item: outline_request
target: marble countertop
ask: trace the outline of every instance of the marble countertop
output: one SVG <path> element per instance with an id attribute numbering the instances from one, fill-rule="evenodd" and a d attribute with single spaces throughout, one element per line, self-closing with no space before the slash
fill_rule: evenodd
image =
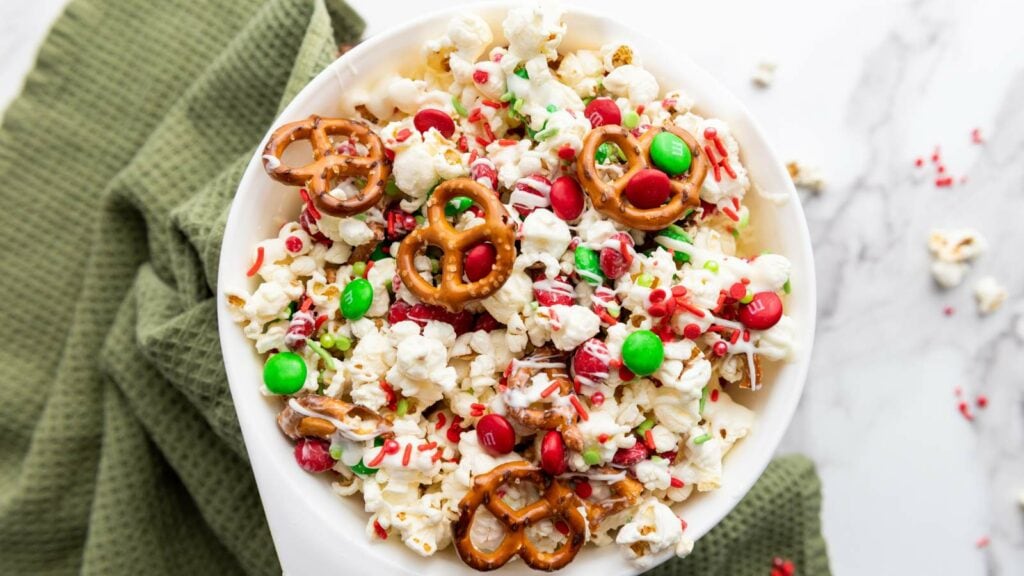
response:
<path id="1" fill-rule="evenodd" d="M 620 14 L 623 21 L 657 34 L 688 35 L 689 55 L 728 85 L 751 109 L 782 156 L 819 166 L 828 181 L 823 193 L 802 193 L 816 253 L 819 294 L 818 331 L 808 389 L 781 450 L 806 453 L 816 461 L 824 483 L 824 525 L 835 574 L 1024 574 L 1024 514 L 1017 499 L 1024 489 L 1024 268 L 1019 251 L 1024 244 L 1024 118 L 1024 36 L 1019 31 L 1024 5 L 1015 0 L 876 0 L 676 3 L 670 10 L 662 2 L 590 0 L 590 7 Z M 46 30 L 63 6 L 63 0 L 5 0 L 0 6 L 0 110 L 16 95 Z M 940 290 L 929 276 L 928 233 L 933 227 L 976 227 L 989 241 L 990 249 L 973 263 L 963 286 Z M 368 21 L 371 34 L 405 18 L 448 3 L 437 0 L 382 2 L 351 0 Z M 983 275 L 994 275 L 1011 293 L 1003 308 L 985 317 L 977 313 L 971 285 Z M 773 85 L 755 88 L 750 76 L 762 60 L 778 63 Z M 938 189 L 930 157 L 937 145 L 953 185 Z M 974 419 L 969 421 L 957 410 L 959 401 L 968 402 Z M 972 130 L 979 128 L 983 144 L 972 143 Z M 976 406 L 979 395 L 988 399 L 987 407 Z M 918 157 L 926 159 L 924 169 L 913 166 Z M 623 13 L 624 3 L 641 9 Z"/>

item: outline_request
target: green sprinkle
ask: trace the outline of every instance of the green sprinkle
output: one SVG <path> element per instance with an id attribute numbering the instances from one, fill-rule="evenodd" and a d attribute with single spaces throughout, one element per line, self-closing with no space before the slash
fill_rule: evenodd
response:
<path id="1" fill-rule="evenodd" d="M 459 215 L 466 211 L 473 205 L 473 201 L 469 197 L 463 196 L 458 196 L 449 201 L 445 208 L 445 215 L 448 217 L 454 217 Z"/>
<path id="2" fill-rule="evenodd" d="M 639 124 L 640 119 L 638 114 L 634 111 L 631 110 L 626 112 L 622 119 L 623 126 L 629 129 L 636 128 Z"/>
<path id="3" fill-rule="evenodd" d="M 684 214 L 681 218 L 681 220 L 685 220 L 694 214 L 695 214 L 696 210 L 697 209 L 691 208 L 689 208 Z"/>
<path id="4" fill-rule="evenodd" d="M 422 226 L 425 222 L 426 220 L 424 216 L 420 214 L 418 214 L 414 217 L 416 221 L 418 226 Z"/>
<path id="5" fill-rule="evenodd" d="M 750 216 L 749 211 L 744 211 L 740 214 L 740 218 L 737 225 L 739 229 L 743 229 L 749 224 L 749 220 Z"/>
<path id="6" fill-rule="evenodd" d="M 352 265 L 351 271 L 354 277 L 363 277 L 366 272 L 366 262 L 357 262 Z"/>
<path id="7" fill-rule="evenodd" d="M 717 261 L 709 260 L 704 263 L 703 268 L 710 271 L 714 273 L 718 273 L 719 269 L 719 265 Z"/>
<path id="8" fill-rule="evenodd" d="M 607 313 L 614 318 L 618 318 L 621 312 L 621 308 L 616 304 L 609 304 L 606 308 Z"/>
<path id="9" fill-rule="evenodd" d="M 791 292 L 791 286 L 790 279 L 787 279 L 787 280 L 783 286 L 783 290 L 785 294 L 790 294 Z"/>
<path id="10" fill-rule="evenodd" d="M 359 188 L 363 188 L 366 186 L 367 180 L 366 178 L 355 178 L 353 182 L 356 187 Z"/>
<path id="11" fill-rule="evenodd" d="M 435 274 L 440 271 L 440 264 L 439 260 L 431 258 L 430 261 L 430 265 L 431 271 L 434 275 Z"/>
<path id="12" fill-rule="evenodd" d="M 510 91 L 509 91 L 505 93 L 498 99 L 502 102 L 508 102 L 514 99 L 515 97 L 514 93 Z"/>
<path id="13" fill-rule="evenodd" d="M 635 433 L 642 436 L 649 430 L 653 428 L 656 422 L 651 418 L 647 418 L 635 429 Z"/>
<path id="14" fill-rule="evenodd" d="M 517 114 L 521 115 L 521 110 L 524 100 L 520 99 L 516 99 L 514 103 L 512 104 L 511 109 Z"/>
<path id="15" fill-rule="evenodd" d="M 654 281 L 654 277 L 652 275 L 645 273 L 641 273 L 638 277 L 636 281 L 637 284 L 644 287 L 651 287 Z"/>
<path id="16" fill-rule="evenodd" d="M 748 290 L 745 296 L 741 299 L 740 298 L 740 302 L 744 304 L 748 304 L 752 301 L 754 296 L 753 292 Z"/>
<path id="17" fill-rule="evenodd" d="M 402 194 L 401 190 L 398 188 L 396 183 L 393 179 L 389 179 L 386 184 L 385 189 L 386 195 L 393 197 Z"/>
<path id="18" fill-rule="evenodd" d="M 403 398 L 397 402 L 396 411 L 396 415 L 400 417 L 404 416 L 408 413 L 409 403 L 406 398 Z"/>
<path id="19" fill-rule="evenodd" d="M 520 66 L 515 69 L 514 74 L 519 77 L 525 79 L 529 79 L 529 75 L 527 71 L 524 66 Z"/>
<path id="20" fill-rule="evenodd" d="M 711 435 L 709 433 L 705 433 L 705 434 L 694 439 L 693 442 L 696 445 L 700 445 L 706 442 L 711 439 Z"/>
<path id="21" fill-rule="evenodd" d="M 534 139 L 538 141 L 542 141 L 547 139 L 553 136 L 558 133 L 558 128 L 553 127 L 544 129 L 536 133 Z"/>
<path id="22" fill-rule="evenodd" d="M 336 368 L 333 356 L 332 356 L 322 347 L 315 341 L 311 340 L 307 340 L 307 345 L 323 360 L 326 367 L 331 370 L 335 370 Z"/>
<path id="23" fill-rule="evenodd" d="M 589 103 L 595 99 L 595 97 L 591 96 L 583 99 L 584 106 L 589 105 Z"/>
<path id="24" fill-rule="evenodd" d="M 658 463 L 664 460 L 661 456 L 655 455 L 650 457 L 650 461 Z"/>
<path id="25" fill-rule="evenodd" d="M 335 339 L 335 347 L 339 350 L 343 352 L 348 351 L 352 345 L 352 340 L 345 336 L 337 336 Z"/>
<path id="26" fill-rule="evenodd" d="M 592 466 L 601 463 L 601 456 L 599 451 L 595 448 L 587 448 L 582 454 L 585 463 Z"/>
<path id="27" fill-rule="evenodd" d="M 463 117 L 468 115 L 468 112 L 464 106 L 461 101 L 457 96 L 453 96 L 451 100 L 453 107 L 459 116 Z"/>
<path id="28" fill-rule="evenodd" d="M 340 460 L 343 451 L 341 446 L 336 444 L 332 444 L 329 449 L 329 453 L 332 459 L 336 461 Z"/>
<path id="29" fill-rule="evenodd" d="M 333 336 L 329 333 L 325 333 L 320 337 L 319 342 L 323 348 L 328 349 L 332 348 L 335 344 L 335 340 Z"/>
<path id="30" fill-rule="evenodd" d="M 357 474 L 363 476 L 367 476 L 375 474 L 377 471 L 377 469 L 367 467 L 361 458 L 360 461 L 356 464 L 351 467 L 352 471 Z"/>
<path id="31" fill-rule="evenodd" d="M 546 108 L 546 109 L 549 113 L 553 113 L 559 110 L 557 106 L 553 104 L 549 104 Z"/>
<path id="32" fill-rule="evenodd" d="M 702 388 L 702 392 L 699 404 L 699 414 L 703 414 L 705 407 L 709 394 L 709 390 L 707 384 Z"/>

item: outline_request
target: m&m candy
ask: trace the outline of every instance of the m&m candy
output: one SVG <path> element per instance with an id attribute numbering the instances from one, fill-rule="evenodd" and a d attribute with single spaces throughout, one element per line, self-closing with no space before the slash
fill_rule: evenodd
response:
<path id="1" fill-rule="evenodd" d="M 649 330 L 638 330 L 627 337 L 622 346 L 622 354 L 623 362 L 630 371 L 639 376 L 646 376 L 652 374 L 658 370 L 664 360 L 664 347 L 660 338 L 653 332 Z"/>
<path id="2" fill-rule="evenodd" d="M 340 305 L 341 311 L 344 317 L 351 320 L 355 320 L 363 317 L 370 308 L 373 298 L 373 288 L 368 280 L 361 278 L 356 278 L 347 284 L 342 294 Z"/>
<path id="3" fill-rule="evenodd" d="M 274 394 L 284 395 L 293 394 L 299 391 L 304 385 L 307 375 L 306 363 L 300 355 L 293 352 L 281 352 L 268 358 L 264 366 L 263 375 L 264 384 L 269 391 Z"/>

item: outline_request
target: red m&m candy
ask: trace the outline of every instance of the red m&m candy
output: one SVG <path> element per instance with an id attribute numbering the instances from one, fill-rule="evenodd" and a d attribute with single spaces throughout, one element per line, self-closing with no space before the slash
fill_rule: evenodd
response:
<path id="1" fill-rule="evenodd" d="M 550 201 L 553 212 L 562 220 L 570 221 L 579 217 L 584 207 L 584 198 L 582 190 L 576 180 L 570 176 L 561 176 L 552 183 L 550 193 Z"/>
<path id="2" fill-rule="evenodd" d="M 426 132 L 431 128 L 437 129 L 445 138 L 449 138 L 454 134 L 455 128 L 454 122 L 448 114 L 439 109 L 428 108 L 418 111 L 413 120 L 415 128 L 422 133 Z"/>
<path id="3" fill-rule="evenodd" d="M 509 453 L 514 449 L 515 441 L 515 433 L 509 421 L 502 415 L 492 413 L 484 416 L 477 422 L 476 429 L 477 437 L 480 445 L 493 454 L 500 455 Z"/>
<path id="4" fill-rule="evenodd" d="M 296 444 L 294 450 L 294 456 L 296 461 L 302 469 L 312 473 L 318 473 L 326 471 L 332 468 L 335 464 L 335 460 L 330 456 L 329 445 L 327 442 L 319 439 L 311 439 L 305 438 L 299 440 Z"/>
<path id="5" fill-rule="evenodd" d="M 585 107 L 584 114 L 594 128 L 604 125 L 619 125 L 621 122 L 621 113 L 615 102 L 609 98 L 595 98 Z"/>
<path id="6" fill-rule="evenodd" d="M 750 303 L 740 305 L 738 316 L 739 320 L 748 328 L 755 330 L 766 330 L 774 326 L 781 319 L 783 312 L 783 307 L 780 297 L 774 292 L 765 291 L 756 293 Z"/>
<path id="7" fill-rule="evenodd" d="M 558 431 L 552 430 L 546 433 L 541 442 L 541 454 L 540 459 L 542 469 L 550 475 L 555 476 L 564 473 L 567 467 L 565 457 L 565 446 L 561 435 Z"/>
<path id="8" fill-rule="evenodd" d="M 669 197 L 671 182 L 665 173 L 655 169 L 643 169 L 636 173 L 627 183 L 625 189 L 626 198 L 635 207 L 641 209 L 650 209 L 659 207 L 665 203 Z"/>
<path id="9" fill-rule="evenodd" d="M 475 246 L 469 250 L 466 254 L 464 262 L 464 272 L 469 281 L 474 282 L 486 277 L 492 270 L 496 259 L 496 249 L 491 243 L 483 243 Z"/>

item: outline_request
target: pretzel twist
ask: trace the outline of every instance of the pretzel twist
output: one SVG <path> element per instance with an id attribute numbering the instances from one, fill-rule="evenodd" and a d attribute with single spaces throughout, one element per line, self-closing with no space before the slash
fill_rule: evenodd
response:
<path id="1" fill-rule="evenodd" d="M 572 490 L 557 480 L 547 477 L 540 469 L 522 461 L 505 463 L 484 474 L 474 477 L 472 487 L 459 504 L 460 516 L 452 528 L 455 547 L 462 561 L 476 570 L 487 571 L 497 569 L 509 561 L 513 556 L 518 555 L 533 569 L 548 571 L 558 570 L 571 562 L 585 543 L 588 521 L 579 511 L 580 502 Z M 491 512 L 506 528 L 506 534 L 499 546 L 491 551 L 480 550 L 472 541 L 471 530 L 476 513 L 481 505 Z M 549 518 L 552 522 L 563 520 L 569 528 L 566 538 L 555 550 L 548 552 L 538 549 L 526 536 L 526 528 Z M 501 499 L 498 491 L 503 485 L 526 481 L 544 489 L 540 499 L 517 510 L 513 509 Z"/>
<path id="2" fill-rule="evenodd" d="M 515 254 L 515 239 L 514 226 L 499 198 L 493 191 L 467 177 L 447 181 L 436 188 L 427 203 L 427 225 L 414 230 L 401 242 L 397 256 L 397 269 L 403 283 L 418 297 L 425 302 L 446 307 L 451 310 L 460 310 L 467 301 L 485 298 L 498 290 L 511 275 Z M 462 231 L 456 230 L 446 219 L 444 210 L 449 201 L 458 196 L 467 196 L 484 211 L 484 223 Z M 496 259 L 492 269 L 485 277 L 473 282 L 463 281 L 465 253 L 475 245 L 490 242 L 496 248 Z M 415 256 L 429 245 L 436 246 L 443 251 L 440 270 L 441 278 L 439 285 L 435 287 L 418 272 L 414 263 Z"/>
<path id="3" fill-rule="evenodd" d="M 583 437 L 576 424 L 579 416 L 572 408 L 553 406 L 543 408 L 507 406 L 508 417 L 529 428 L 543 430 L 560 430 L 567 447 L 578 452 L 583 452 Z M 573 393 L 573 385 L 565 365 L 565 355 L 547 347 L 536 350 L 532 356 L 524 360 L 508 377 L 507 384 L 510 389 L 523 388 L 528 386 L 533 376 L 539 371 L 546 373 L 552 383 L 559 382 L 558 393 L 565 395 Z M 556 364 L 560 366 L 537 368 L 531 363 Z"/>
<path id="4" fill-rule="evenodd" d="M 298 411 L 287 404 L 278 416 L 278 425 L 289 438 L 314 437 L 328 439 L 340 429 L 336 424 L 341 424 L 340 433 L 347 436 L 354 436 L 359 438 L 378 435 L 387 430 L 388 424 L 385 419 L 372 410 L 334 398 L 318 395 L 309 395 L 289 400 L 289 404 L 294 401 L 304 410 L 319 416 L 309 416 Z"/>
<path id="5" fill-rule="evenodd" d="M 652 127 L 637 140 L 629 131 L 619 125 L 605 125 L 592 130 L 584 137 L 583 146 L 577 161 L 577 178 L 599 212 L 632 228 L 649 231 L 663 229 L 683 216 L 687 209 L 700 206 L 699 191 L 707 173 L 708 162 L 695 138 L 687 132 L 674 126 Z M 643 209 L 632 206 L 624 196 L 626 185 L 639 171 L 650 168 L 653 164 L 650 158 L 650 147 L 655 136 L 662 131 L 667 131 L 681 138 L 691 151 L 692 159 L 690 168 L 682 180 L 670 179 L 671 192 L 667 203 L 655 208 Z M 596 168 L 595 155 L 599 146 L 606 142 L 617 144 L 626 156 L 628 169 L 623 175 L 611 182 L 603 182 Z"/>
<path id="6" fill-rule="evenodd" d="M 308 119 L 283 125 L 275 130 L 265 147 L 263 160 L 265 169 L 272 178 L 286 184 L 305 187 L 320 210 L 329 214 L 341 217 L 354 215 L 365 211 L 379 201 L 383 194 L 390 171 L 381 140 L 362 122 L 337 118 L 323 118 L 312 114 Z M 312 148 L 313 163 L 295 167 L 285 165 L 279 161 L 286 149 L 296 140 L 308 140 Z M 334 181 L 357 176 L 365 177 L 366 183 L 354 197 L 341 199 L 329 194 Z M 355 139 L 367 147 L 368 156 L 353 156 L 339 153 L 331 141 L 331 135 L 340 135 Z"/>

